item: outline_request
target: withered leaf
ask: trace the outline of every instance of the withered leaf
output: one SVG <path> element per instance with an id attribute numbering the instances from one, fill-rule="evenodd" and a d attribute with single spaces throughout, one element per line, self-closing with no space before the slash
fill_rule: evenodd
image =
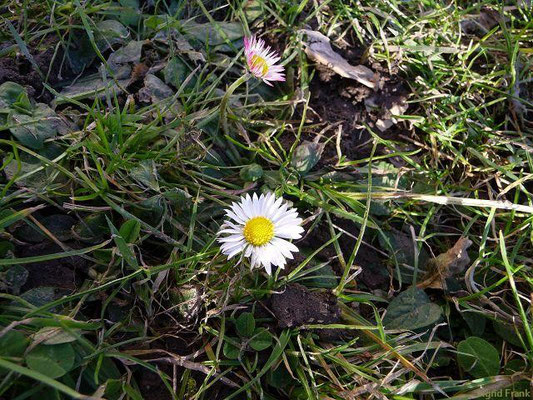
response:
<path id="1" fill-rule="evenodd" d="M 379 85 L 379 74 L 375 73 L 370 69 L 362 65 L 353 66 L 346 61 L 343 57 L 332 49 L 329 38 L 317 31 L 302 29 L 300 32 L 304 33 L 307 38 L 304 42 L 306 54 L 313 60 L 328 67 L 341 76 L 347 78 L 355 80 L 368 87 L 373 89 L 377 89 Z"/>
<path id="2" fill-rule="evenodd" d="M 446 289 L 446 279 L 454 276 L 460 274 L 469 263 L 470 261 L 466 250 L 472 245 L 472 241 L 465 237 L 461 237 L 452 248 L 445 252 L 430 260 L 427 265 L 428 269 L 423 281 L 416 285 L 420 288 Z"/>

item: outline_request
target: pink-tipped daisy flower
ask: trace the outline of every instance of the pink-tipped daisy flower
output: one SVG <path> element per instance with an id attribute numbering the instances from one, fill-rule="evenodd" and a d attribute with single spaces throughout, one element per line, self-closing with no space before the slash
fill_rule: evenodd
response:
<path id="1" fill-rule="evenodd" d="M 272 50 L 270 46 L 267 47 L 265 43 L 262 39 L 257 39 L 255 35 L 249 38 L 244 37 L 244 49 L 248 67 L 250 72 L 256 77 L 263 80 L 267 85 L 272 86 L 271 81 L 285 81 L 284 67 L 280 65 L 276 64 L 281 58 Z"/>

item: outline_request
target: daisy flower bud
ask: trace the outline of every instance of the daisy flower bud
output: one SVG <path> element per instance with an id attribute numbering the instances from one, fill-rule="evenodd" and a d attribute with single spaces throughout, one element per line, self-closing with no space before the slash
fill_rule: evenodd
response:
<path id="1" fill-rule="evenodd" d="M 285 81 L 284 67 L 276 64 L 281 58 L 272 50 L 269 45 L 267 48 L 265 43 L 262 39 L 258 39 L 254 36 L 248 38 L 244 37 L 244 49 L 249 71 L 256 77 L 263 80 L 267 85 L 272 86 L 271 81 Z"/>
<path id="2" fill-rule="evenodd" d="M 301 226 L 302 219 L 298 217 L 297 210 L 291 207 L 281 198 L 276 199 L 273 193 L 258 195 L 256 194 L 243 196 L 239 201 L 232 204 L 230 208 L 225 211 L 228 218 L 221 227 L 218 235 L 226 235 L 217 239 L 221 243 L 221 251 L 230 259 L 238 254 L 242 254 L 242 257 L 250 258 L 252 268 L 262 265 L 270 276 L 273 265 L 284 268 L 287 259 L 293 259 L 293 252 L 298 252 L 298 248 L 286 239 L 300 239 L 304 230 Z"/>

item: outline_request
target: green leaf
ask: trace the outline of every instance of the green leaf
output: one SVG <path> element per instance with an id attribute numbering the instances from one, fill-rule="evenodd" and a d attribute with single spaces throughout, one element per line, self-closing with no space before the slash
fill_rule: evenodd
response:
<path id="1" fill-rule="evenodd" d="M 258 0 L 249 0 L 245 3 L 244 8 L 244 13 L 247 20 L 249 24 L 258 18 L 264 15 L 265 11 L 265 10 L 263 6 L 262 1 Z"/>
<path id="2" fill-rule="evenodd" d="M 441 315 L 441 309 L 437 304 L 431 303 L 428 297 L 423 290 L 416 287 L 411 287 L 393 299 L 387 308 L 387 312 L 383 320 L 383 323 L 387 329 L 407 329 L 411 330 L 421 328 L 433 324 L 438 321 Z"/>
<path id="3" fill-rule="evenodd" d="M 279 339 L 273 349 L 270 356 L 265 363 L 263 367 L 253 378 L 225 399 L 229 400 L 234 398 L 241 393 L 246 390 L 253 385 L 265 374 L 279 361 L 283 353 L 285 348 L 289 342 L 291 334 L 289 330 L 284 330 L 279 337 Z"/>
<path id="4" fill-rule="evenodd" d="M 394 229 L 392 231 L 383 231 L 383 236 L 379 234 L 379 241 L 382 248 L 387 250 L 391 255 L 391 257 L 395 258 L 398 264 L 398 270 L 394 271 L 394 276 L 397 280 L 400 274 L 403 280 L 407 282 L 412 282 L 413 276 L 413 270 L 409 268 L 404 268 L 401 264 L 406 264 L 407 266 L 414 267 L 416 254 L 415 254 L 412 237 L 398 230 Z M 418 255 L 418 278 L 423 277 L 429 257 L 427 252 L 423 246 Z"/>
<path id="5" fill-rule="evenodd" d="M 121 9 L 119 17 L 122 23 L 132 26 L 137 26 L 140 19 L 141 15 L 139 8 L 139 0 L 118 0 L 120 4 L 123 8 Z"/>
<path id="6" fill-rule="evenodd" d="M 5 272 L 4 280 L 7 284 L 12 294 L 19 295 L 21 287 L 25 284 L 29 274 L 28 270 L 20 265 L 14 265 Z"/>
<path id="7" fill-rule="evenodd" d="M 103 213 L 94 213 L 86 216 L 79 222 L 76 225 L 73 229 L 78 239 L 84 241 L 94 243 L 102 241 L 103 237 L 109 235 L 110 231 Z"/>
<path id="8" fill-rule="evenodd" d="M 68 215 L 62 214 L 55 214 L 40 218 L 39 220 L 43 226 L 49 230 L 55 237 L 61 241 L 67 241 L 73 238 L 71 229 L 76 222 L 75 219 Z M 47 236 L 41 231 L 41 229 L 35 226 L 26 224 L 27 225 L 22 226 L 15 231 L 14 235 L 22 240 L 40 244 Z"/>
<path id="9" fill-rule="evenodd" d="M 120 228 L 119 233 L 126 242 L 131 243 L 135 243 L 139 236 L 141 228 L 140 222 L 136 220 L 129 220 L 124 223 Z"/>
<path id="10" fill-rule="evenodd" d="M 64 375 L 71 370 L 74 365 L 75 357 L 75 353 L 71 345 L 67 343 L 63 344 L 53 345 L 46 345 L 42 344 L 37 346 L 26 355 L 26 362 L 29 368 L 45 375 L 51 378 L 58 378 Z"/>
<path id="11" fill-rule="evenodd" d="M 29 340 L 19 331 L 13 329 L 8 331 L 0 337 L 0 356 L 5 357 L 21 357 L 28 346 Z"/>
<path id="12" fill-rule="evenodd" d="M 30 115 L 22 113 L 18 111 L 12 111 L 8 117 L 8 124 L 13 125 L 10 130 L 14 137 L 22 144 L 32 149 L 38 150 L 43 148 L 45 140 L 56 136 L 61 131 L 63 131 L 64 123 L 50 107 L 42 103 L 38 103 L 36 107 Z"/>
<path id="13" fill-rule="evenodd" d="M 231 359 L 238 359 L 240 353 L 240 349 L 227 341 L 225 341 L 224 344 L 223 348 L 223 352 L 226 358 Z"/>
<path id="14" fill-rule="evenodd" d="M 247 337 L 251 337 L 255 330 L 255 319 L 252 313 L 247 312 L 243 313 L 236 319 L 235 324 L 237 331 L 240 336 Z"/>
<path id="15" fill-rule="evenodd" d="M 217 22 L 216 25 L 210 23 L 200 24 L 190 22 L 184 25 L 183 27 L 186 32 L 186 36 L 191 37 L 201 42 L 210 46 L 215 46 L 223 44 L 228 40 L 231 42 L 241 39 L 244 35 L 243 25 L 238 22 Z"/>
<path id="16" fill-rule="evenodd" d="M 250 341 L 250 347 L 257 351 L 261 351 L 266 349 L 271 346 L 272 342 L 272 337 L 270 333 L 265 328 L 261 328 L 256 331 L 254 335 Z"/>
<path id="17" fill-rule="evenodd" d="M 467 372 L 476 378 L 480 378 L 498 375 L 500 368 L 500 361 L 498 351 L 488 342 L 480 338 L 473 336 L 459 343 L 457 347 L 457 359 L 460 366 Z"/>
<path id="18" fill-rule="evenodd" d="M 325 263 L 319 268 L 313 271 L 313 272 L 308 278 L 306 277 L 307 282 L 306 285 L 311 287 L 322 288 L 335 288 L 338 284 L 338 278 L 333 269 L 329 264 Z"/>
<path id="19" fill-rule="evenodd" d="M 108 49 L 115 44 L 122 43 L 128 38 L 129 32 L 127 28 L 117 20 L 110 19 L 101 21 L 95 24 L 96 28 L 94 37 L 98 48 L 102 52 Z"/>
<path id="20" fill-rule="evenodd" d="M 0 85 L 0 109 L 8 108 L 17 101 L 21 94 L 26 93 L 24 87 L 16 83 L 8 81 Z"/>
<path id="21" fill-rule="evenodd" d="M 119 83 L 117 84 L 114 79 L 109 78 L 104 80 L 99 74 L 91 75 L 81 79 L 75 83 L 64 88 L 56 98 L 56 104 L 61 105 L 59 104 L 67 103 L 70 99 L 75 100 L 92 99 L 98 97 L 104 97 L 108 92 L 110 95 L 122 93 L 122 88 L 127 86 L 131 72 L 131 68 L 127 65 L 123 65 L 115 72 L 115 77 Z"/>
<path id="22" fill-rule="evenodd" d="M 470 330 L 474 336 L 478 336 L 482 335 L 485 329 L 486 323 L 486 318 L 482 314 L 475 312 L 462 312 L 461 315 L 466 322 L 470 329 Z"/>
<path id="23" fill-rule="evenodd" d="M 135 167 L 130 170 L 129 175 L 139 183 L 144 188 L 148 188 L 156 191 L 160 190 L 158 179 L 159 179 L 157 169 L 154 160 L 143 160 Z"/>
<path id="24" fill-rule="evenodd" d="M 308 172 L 317 164 L 321 157 L 324 148 L 324 144 L 314 143 L 316 142 L 305 141 L 295 149 L 294 153 L 291 160 L 291 164 L 296 170 L 302 174 L 306 174 Z"/>
<path id="25" fill-rule="evenodd" d="M 81 334 L 81 329 L 74 329 L 70 331 L 66 331 L 61 328 L 55 327 L 45 327 L 36 332 L 33 336 L 33 340 L 46 345 L 53 345 L 73 342 L 77 340 L 76 334 Z"/>
<path id="26" fill-rule="evenodd" d="M 4 241 L 0 241 L 0 258 L 6 258 L 10 253 L 12 254 L 15 249 L 15 246 L 10 242 L 6 240 Z"/>
<path id="27" fill-rule="evenodd" d="M 163 74 L 165 83 L 174 86 L 177 90 L 185 80 L 189 74 L 189 70 L 186 64 L 178 57 L 172 57 L 168 62 L 163 71 Z"/>
<path id="28" fill-rule="evenodd" d="M 248 182 L 254 182 L 260 179 L 263 175 L 263 170 L 261 166 L 258 164 L 254 163 L 243 167 L 240 171 L 240 176 L 243 181 Z"/>
<path id="29" fill-rule="evenodd" d="M 17 99 L 17 101 L 12 104 L 12 108 L 14 109 L 19 108 L 31 112 L 33 108 L 33 106 L 26 92 L 22 92 Z"/>
<path id="30" fill-rule="evenodd" d="M 135 255 L 128 245 L 124 239 L 119 233 L 116 228 L 112 223 L 106 215 L 106 219 L 109 227 L 112 233 L 113 239 L 119 250 L 123 258 L 129 266 L 136 270 L 139 269 L 139 266 Z"/>
<path id="31" fill-rule="evenodd" d="M 67 290 L 63 290 L 55 287 L 44 286 L 40 287 L 34 288 L 23 293 L 20 297 L 36 307 L 40 307 L 45 305 L 57 299 L 68 292 Z M 52 311 L 53 309 L 49 310 Z"/>
<path id="32" fill-rule="evenodd" d="M 131 41 L 125 46 L 112 53 L 109 57 L 108 62 L 112 64 L 139 63 L 141 58 L 142 48 L 144 41 Z"/>
<path id="33" fill-rule="evenodd" d="M 524 330 L 520 327 L 517 333 L 517 326 L 504 322 L 497 320 L 492 320 L 493 327 L 496 334 L 509 343 L 518 347 L 522 347 L 523 345 L 518 333 L 524 338 Z"/>

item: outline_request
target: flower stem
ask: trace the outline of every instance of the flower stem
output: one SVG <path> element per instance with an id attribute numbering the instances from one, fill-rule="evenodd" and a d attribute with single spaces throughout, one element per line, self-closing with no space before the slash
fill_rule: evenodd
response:
<path id="1" fill-rule="evenodd" d="M 248 72 L 234 82 L 227 90 L 224 96 L 221 101 L 220 106 L 220 121 L 223 130 L 226 135 L 230 136 L 228 122 L 227 117 L 228 107 L 228 103 L 231 96 L 238 87 L 249 79 L 251 75 Z M 238 153 L 231 142 L 230 146 L 235 154 L 234 154 L 238 159 Z"/>

